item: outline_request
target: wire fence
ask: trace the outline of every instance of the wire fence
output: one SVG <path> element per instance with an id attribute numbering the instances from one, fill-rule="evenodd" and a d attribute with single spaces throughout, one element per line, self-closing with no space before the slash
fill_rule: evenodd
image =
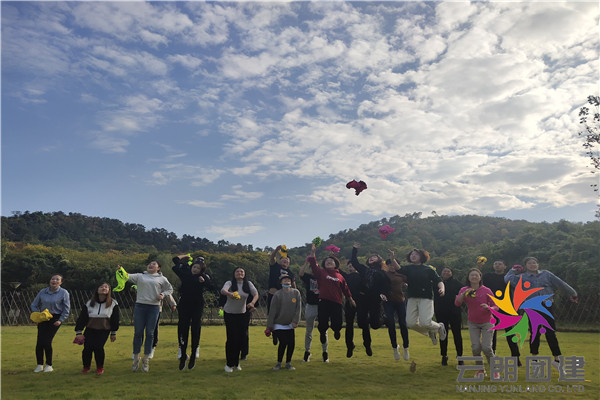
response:
<path id="1" fill-rule="evenodd" d="M 554 317 L 558 322 L 558 330 L 587 331 L 600 331 L 600 295 L 584 295 L 579 297 L 578 303 L 572 303 L 566 298 L 556 296 L 554 304 Z M 31 311 L 30 306 L 37 294 L 37 291 L 29 290 L 10 290 L 1 292 L 1 326 L 28 325 L 35 325 L 29 318 Z M 136 294 L 131 291 L 125 291 L 112 294 L 118 302 L 121 316 L 121 324 L 128 325 L 133 325 L 133 312 Z M 205 292 L 205 310 L 203 314 L 203 325 L 224 325 L 223 317 L 219 317 L 218 296 L 213 293 Z M 78 290 L 70 290 L 71 312 L 66 323 L 74 325 L 80 311 L 91 296 L 90 291 Z M 259 298 L 256 309 L 251 315 L 251 325 L 265 325 L 267 315 L 267 298 L 266 293 Z M 177 311 L 173 311 L 165 304 L 162 311 L 160 324 L 177 324 L 178 320 Z M 466 327 L 466 310 L 463 306 L 463 322 Z M 174 298 L 178 298 L 177 293 L 173 293 Z"/>

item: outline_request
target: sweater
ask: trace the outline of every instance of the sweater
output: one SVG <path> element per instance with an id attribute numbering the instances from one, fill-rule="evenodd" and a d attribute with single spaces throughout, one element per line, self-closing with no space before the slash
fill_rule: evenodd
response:
<path id="1" fill-rule="evenodd" d="M 106 302 L 98 302 L 91 306 L 91 301 L 86 302 L 76 322 L 75 330 L 77 334 L 81 334 L 85 328 L 100 330 L 110 330 L 112 335 L 115 335 L 117 330 L 119 329 L 119 322 L 120 316 L 118 302 L 114 299 L 112 299 L 111 307 L 106 307 Z"/>
<path id="2" fill-rule="evenodd" d="M 474 323 L 480 324 L 485 323 L 489 323 L 492 315 L 491 311 L 481 306 L 481 304 L 486 304 L 491 308 L 497 309 L 498 308 L 490 297 L 492 294 L 491 290 L 485 286 L 481 286 L 476 290 L 476 294 L 474 298 L 465 295 L 463 302 L 467 304 L 468 314 L 468 321 Z M 456 307 L 461 305 L 458 300 L 460 296 L 470 288 L 470 286 L 464 286 L 456 297 L 455 303 Z"/>
<path id="3" fill-rule="evenodd" d="M 408 285 L 407 294 L 408 298 L 418 298 L 433 299 L 433 294 L 436 289 L 437 291 L 437 284 L 443 280 L 441 278 L 434 269 L 426 265 L 412 265 L 402 266 L 399 272 L 406 276 Z"/>
<path id="4" fill-rule="evenodd" d="M 301 305 L 301 295 L 299 290 L 292 288 L 289 290 L 280 289 L 274 294 L 272 299 L 269 313 L 267 319 L 267 328 L 272 328 L 276 325 L 285 325 L 298 324 L 300 319 Z"/>
<path id="5" fill-rule="evenodd" d="M 155 274 L 151 274 L 146 271 L 146 272 L 129 274 L 128 281 L 138 285 L 136 303 L 152 305 L 160 305 L 161 301 L 158 297 L 161 293 L 164 296 L 171 295 L 173 291 L 172 287 L 168 280 L 159 272 Z"/>
<path id="6" fill-rule="evenodd" d="M 554 295 L 554 290 L 559 289 L 563 290 L 572 297 L 577 297 L 577 292 L 569 285 L 549 271 L 545 270 L 539 270 L 537 274 L 526 272 L 519 274 L 515 274 L 515 272 L 512 268 L 504 277 L 505 282 L 509 282 L 513 285 L 517 285 L 521 276 L 523 277 L 522 283 L 528 282 L 532 285 L 528 288 L 542 288 L 542 289 L 533 294 L 534 297 L 544 295 Z M 553 296 L 549 299 L 553 302 Z"/>
<path id="7" fill-rule="evenodd" d="M 436 317 L 440 316 L 441 318 L 454 316 L 460 318 L 461 314 L 461 307 L 454 304 L 457 296 L 464 285 L 453 277 L 450 277 L 450 279 L 443 281 L 445 286 L 445 296 L 440 296 L 438 292 L 435 292 L 434 303 L 434 309 Z"/>
<path id="8" fill-rule="evenodd" d="M 31 310 L 35 312 L 41 312 L 46 309 L 53 315 L 60 315 L 58 320 L 62 323 L 68 318 L 70 311 L 70 296 L 67 290 L 60 287 L 57 290 L 53 292 L 48 287 L 41 290 L 37 295 L 31 304 Z"/>
<path id="9" fill-rule="evenodd" d="M 308 261 L 312 272 L 318 282 L 319 292 L 319 300 L 326 300 L 341 304 L 343 295 L 349 300 L 352 296 L 344 278 L 337 269 L 325 269 L 318 266 L 315 257 L 308 257 Z"/>

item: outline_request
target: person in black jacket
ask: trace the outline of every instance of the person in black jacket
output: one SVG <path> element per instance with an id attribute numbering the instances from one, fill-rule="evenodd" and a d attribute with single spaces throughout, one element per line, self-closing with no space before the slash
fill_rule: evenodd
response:
<path id="1" fill-rule="evenodd" d="M 441 272 L 441 277 L 445 287 L 445 296 L 440 296 L 439 293 L 435 293 L 434 302 L 434 306 L 435 316 L 438 323 L 443 323 L 447 332 L 451 329 L 453 336 L 457 357 L 463 355 L 463 346 L 461 330 L 462 313 L 461 308 L 455 305 L 455 299 L 461 289 L 464 285 L 453 277 L 453 271 L 448 267 L 444 267 Z M 447 349 L 448 347 L 448 336 L 442 340 L 440 337 L 440 351 L 442 358 L 441 364 L 445 366 L 448 365 Z"/>
<path id="2" fill-rule="evenodd" d="M 373 254 L 367 259 L 366 266 L 361 264 L 357 259 L 357 255 L 359 244 L 355 243 L 352 250 L 351 263 L 361 276 L 361 283 L 359 299 L 357 302 L 357 320 L 358 326 L 362 329 L 363 343 L 367 356 L 372 356 L 370 328 L 374 329 L 378 329 L 382 326 L 381 315 L 381 308 L 382 296 L 389 285 L 389 279 L 386 273 L 382 269 L 384 262 L 383 258 L 377 254 Z"/>
<path id="3" fill-rule="evenodd" d="M 206 266 L 204 257 L 196 257 L 192 262 L 187 254 L 172 258 L 175 264 L 172 268 L 175 273 L 181 280 L 181 286 L 179 291 L 180 297 L 178 311 L 179 320 L 178 323 L 178 340 L 181 354 L 180 358 L 179 369 L 183 370 L 188 359 L 186 352 L 188 343 L 189 332 L 191 327 L 191 352 L 188 363 L 188 369 L 193 369 L 197 358 L 201 331 L 201 324 L 204 307 L 204 292 L 207 286 L 210 282 L 210 277 L 206 272 Z"/>
<path id="4" fill-rule="evenodd" d="M 345 342 L 347 349 L 346 357 L 351 358 L 355 347 L 353 340 L 354 336 L 354 324 L 356 316 L 357 308 L 348 301 L 346 301 L 344 306 L 345 330 Z M 352 264 L 351 260 L 347 260 L 347 267 L 348 273 L 340 269 L 340 272 L 344 278 L 351 293 L 356 306 L 360 300 L 360 288 L 362 280 L 361 276 Z"/>
<path id="5" fill-rule="evenodd" d="M 103 374 L 104 370 L 105 353 L 104 346 L 110 334 L 111 343 L 116 340 L 116 333 L 119 328 L 119 309 L 117 301 L 113 299 L 111 295 L 112 291 L 109 283 L 103 283 L 97 289 L 90 300 L 84 305 L 78 318 L 75 325 L 76 337 L 74 343 L 85 344 L 82 353 L 83 368 L 81 372 L 85 374 L 89 372 L 91 367 L 92 355 L 95 355 L 96 367 L 96 373 L 99 375 Z"/>

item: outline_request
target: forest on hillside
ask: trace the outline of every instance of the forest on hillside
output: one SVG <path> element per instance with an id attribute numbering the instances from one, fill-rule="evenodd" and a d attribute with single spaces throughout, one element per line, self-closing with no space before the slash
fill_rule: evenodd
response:
<path id="1" fill-rule="evenodd" d="M 58 272 L 65 276 L 64 288 L 91 289 L 99 281 L 114 282 L 114 269 L 120 264 L 129 272 L 143 271 L 147 262 L 152 259 L 160 260 L 165 275 L 174 283 L 179 282 L 170 269 L 172 255 L 186 253 L 205 256 L 214 281 L 219 284 L 229 279 L 234 266 L 244 266 L 250 279 L 261 289 L 267 286 L 269 249 L 254 249 L 252 245 L 232 244 L 223 240 L 215 244 L 209 240 L 185 235 L 180 240 L 175 234 L 156 228 L 149 230 L 139 224 L 126 224 L 116 219 L 89 217 L 80 214 L 25 212 L 2 218 L 2 282 L 5 287 L 11 282 L 20 282 L 23 288 L 37 288 L 46 286 L 51 274 Z M 530 255 L 539 258 L 542 269 L 548 269 L 572 285 L 581 293 L 598 296 L 599 290 L 600 252 L 598 246 L 600 235 L 600 221 L 577 223 L 562 221 L 554 223 L 533 223 L 522 220 L 475 216 L 431 216 L 424 219 L 420 212 L 382 219 L 332 234 L 324 239 L 316 254 L 319 259 L 326 254 L 325 247 L 332 244 L 340 248 L 339 258 L 349 258 L 352 246 L 356 241 L 361 245 L 359 255 L 364 259 L 372 253 L 378 253 L 387 259 L 389 249 L 394 249 L 398 260 L 403 264 L 404 255 L 414 248 L 425 248 L 431 255 L 430 263 L 440 271 L 445 265 L 453 268 L 458 279 L 462 280 L 467 270 L 474 265 L 477 257 L 483 254 L 489 261 L 489 269 L 494 259 L 504 259 L 507 265 L 520 264 L 523 258 Z M 305 246 L 289 249 L 293 270 L 297 271 L 305 260 L 312 238 L 308 238 Z M 378 230 L 384 224 L 397 229 L 385 239 L 380 238 Z"/>

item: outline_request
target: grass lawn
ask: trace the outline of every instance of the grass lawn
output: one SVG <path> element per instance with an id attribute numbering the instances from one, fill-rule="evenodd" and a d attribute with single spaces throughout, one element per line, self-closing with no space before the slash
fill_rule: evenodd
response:
<path id="1" fill-rule="evenodd" d="M 225 358 L 225 326 L 207 326 L 202 328 L 200 357 L 194 370 L 178 371 L 176 326 L 160 326 L 160 341 L 149 372 L 131 372 L 131 360 L 133 329 L 130 325 L 121 327 L 117 342 L 106 344 L 105 375 L 97 377 L 94 372 L 81 376 L 81 347 L 72 343 L 74 336 L 73 326 L 65 326 L 60 329 L 54 341 L 54 372 L 34 374 L 36 327 L 1 327 L 1 399 L 163 399 L 167 400 L 184 399 L 423 399 L 598 399 L 600 395 L 600 334 L 594 333 L 559 332 L 558 336 L 564 356 L 585 356 L 585 382 L 558 382 L 558 372 L 553 369 L 551 382 L 525 382 L 525 367 L 519 368 L 518 383 L 495 383 L 488 380 L 476 385 L 498 390 L 494 393 L 460 393 L 457 389 L 456 361 L 452 359 L 446 368 L 440 365 L 439 347 L 434 347 L 429 339 L 410 331 L 410 358 L 418 364 L 415 374 L 409 371 L 410 362 L 394 360 L 386 328 L 373 332 L 373 357 L 365 355 L 359 330 L 355 330 L 356 351 L 353 358 L 347 360 L 344 340 L 335 341 L 330 333 L 329 364 L 321 361 L 321 349 L 316 328 L 312 360 L 308 363 L 302 362 L 305 329 L 301 327 L 296 330 L 296 349 L 293 362 L 296 371 L 271 371 L 276 361 L 276 348 L 263 333 L 264 327 L 250 327 L 250 353 L 247 361 L 242 361 L 243 370 L 228 374 L 224 372 Z M 501 393 L 501 385 L 520 385 L 523 390 L 532 384 L 545 389 L 545 393 Z M 508 347 L 503 339 L 499 340 L 498 356 L 509 356 Z M 466 357 L 471 354 L 468 334 L 464 329 L 463 336 Z M 541 355 L 550 355 L 546 340 L 542 338 Z M 526 344 L 523 349 L 523 362 L 528 349 Z M 454 354 L 450 338 L 450 357 Z"/>

